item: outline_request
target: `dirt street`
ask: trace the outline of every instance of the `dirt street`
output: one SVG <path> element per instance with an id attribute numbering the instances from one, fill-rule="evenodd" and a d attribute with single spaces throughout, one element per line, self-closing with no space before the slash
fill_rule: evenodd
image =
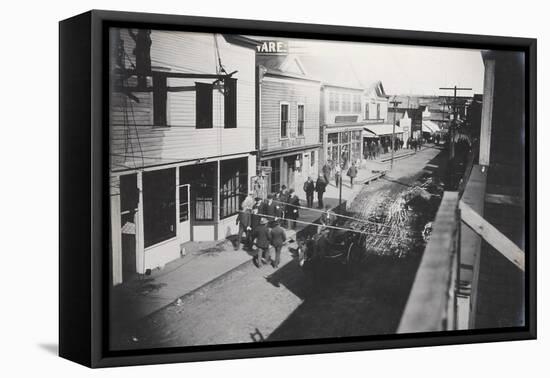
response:
<path id="1" fill-rule="evenodd" d="M 425 245 L 423 235 L 424 227 L 435 216 L 441 193 L 439 182 L 447 156 L 437 149 L 429 148 L 395 163 L 394 170 L 385 177 L 365 186 L 351 205 L 349 215 L 372 223 L 349 220 L 341 224 L 371 233 L 367 239 L 364 256 L 354 275 L 348 276 L 337 266 L 325 275 L 320 283 L 315 284 L 303 271 L 293 255 L 295 245 L 290 245 L 278 271 L 267 265 L 260 269 L 251 264 L 247 264 L 149 316 L 112 342 L 114 349 L 148 348 L 301 339 L 383 334 L 395 332 Z"/>

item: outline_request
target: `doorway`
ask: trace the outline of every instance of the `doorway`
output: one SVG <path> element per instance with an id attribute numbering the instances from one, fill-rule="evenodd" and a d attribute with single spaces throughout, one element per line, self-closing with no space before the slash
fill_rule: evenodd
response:
<path id="1" fill-rule="evenodd" d="M 139 195 L 139 191 L 137 187 L 137 174 L 120 175 L 120 179 L 121 233 L 122 282 L 124 282 L 132 279 L 137 273 L 136 256 L 136 226 L 138 207 Z"/>

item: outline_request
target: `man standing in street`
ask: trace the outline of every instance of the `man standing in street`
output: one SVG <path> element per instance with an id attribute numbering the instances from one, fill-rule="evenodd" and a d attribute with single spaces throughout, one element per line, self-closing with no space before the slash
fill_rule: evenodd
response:
<path id="1" fill-rule="evenodd" d="M 290 197 L 288 202 L 287 209 L 287 217 L 289 220 L 289 226 L 292 230 L 296 228 L 296 221 L 299 215 L 299 211 L 300 201 L 294 190 L 295 189 L 290 189 L 289 194 Z"/>
<path id="2" fill-rule="evenodd" d="M 348 170 L 347 172 L 347 176 L 350 177 L 350 186 L 352 190 L 353 188 L 353 183 L 354 179 L 357 175 L 357 169 L 354 161 L 351 166 Z"/>
<path id="3" fill-rule="evenodd" d="M 327 183 L 324 179 L 322 174 L 319 174 L 319 176 L 316 182 L 315 190 L 317 191 L 318 204 L 318 208 L 322 208 L 324 207 L 323 202 L 323 196 L 326 189 Z"/>
<path id="4" fill-rule="evenodd" d="M 274 226 L 271 230 L 270 240 L 272 245 L 275 249 L 275 259 L 272 265 L 275 269 L 278 268 L 280 261 L 280 257 L 283 246 L 286 240 L 286 234 L 283 228 L 279 224 L 279 222 L 275 222 Z"/>
<path id="5" fill-rule="evenodd" d="M 252 208 L 244 208 L 244 205 L 243 208 L 239 213 L 236 220 L 236 224 L 239 226 L 238 230 L 237 239 L 237 243 L 234 249 L 237 250 L 240 248 L 242 239 L 243 231 L 245 234 L 245 241 L 244 245 L 247 250 L 250 246 L 250 233 L 251 229 Z"/>
<path id="6" fill-rule="evenodd" d="M 266 264 L 269 258 L 270 239 L 270 231 L 267 226 L 268 220 L 262 217 L 258 226 L 255 230 L 253 237 L 254 243 L 258 249 L 257 248 L 257 253 L 254 258 L 254 262 L 257 267 L 261 267 L 265 262 Z"/>
<path id="7" fill-rule="evenodd" d="M 308 176 L 307 181 L 303 184 L 303 189 L 306 195 L 307 206 L 311 208 L 312 206 L 313 208 L 313 200 L 315 188 L 315 184 L 310 176 Z"/>

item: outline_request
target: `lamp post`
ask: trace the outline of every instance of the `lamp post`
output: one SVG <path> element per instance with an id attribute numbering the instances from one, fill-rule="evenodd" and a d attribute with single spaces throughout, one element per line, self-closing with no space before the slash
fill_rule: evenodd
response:
<path id="1" fill-rule="evenodd" d="M 453 105 L 452 103 L 453 113 L 452 119 L 450 122 L 449 129 L 449 133 L 450 137 L 449 146 L 450 150 L 449 155 L 450 160 L 454 159 L 455 153 L 455 138 L 454 134 L 456 126 L 458 114 L 457 97 L 457 91 L 468 91 L 473 89 L 471 88 L 460 88 L 455 85 L 454 87 L 443 87 L 438 89 L 443 90 L 454 90 L 453 99 Z"/>

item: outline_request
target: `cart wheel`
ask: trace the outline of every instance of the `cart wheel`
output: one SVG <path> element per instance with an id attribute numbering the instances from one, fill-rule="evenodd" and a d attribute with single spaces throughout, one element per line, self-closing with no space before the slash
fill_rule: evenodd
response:
<path id="1" fill-rule="evenodd" d="M 348 248 L 346 256 L 346 269 L 349 275 L 352 275 L 354 272 L 356 267 L 355 264 L 356 262 L 354 256 L 354 252 L 353 254 L 355 243 L 351 242 Z"/>

